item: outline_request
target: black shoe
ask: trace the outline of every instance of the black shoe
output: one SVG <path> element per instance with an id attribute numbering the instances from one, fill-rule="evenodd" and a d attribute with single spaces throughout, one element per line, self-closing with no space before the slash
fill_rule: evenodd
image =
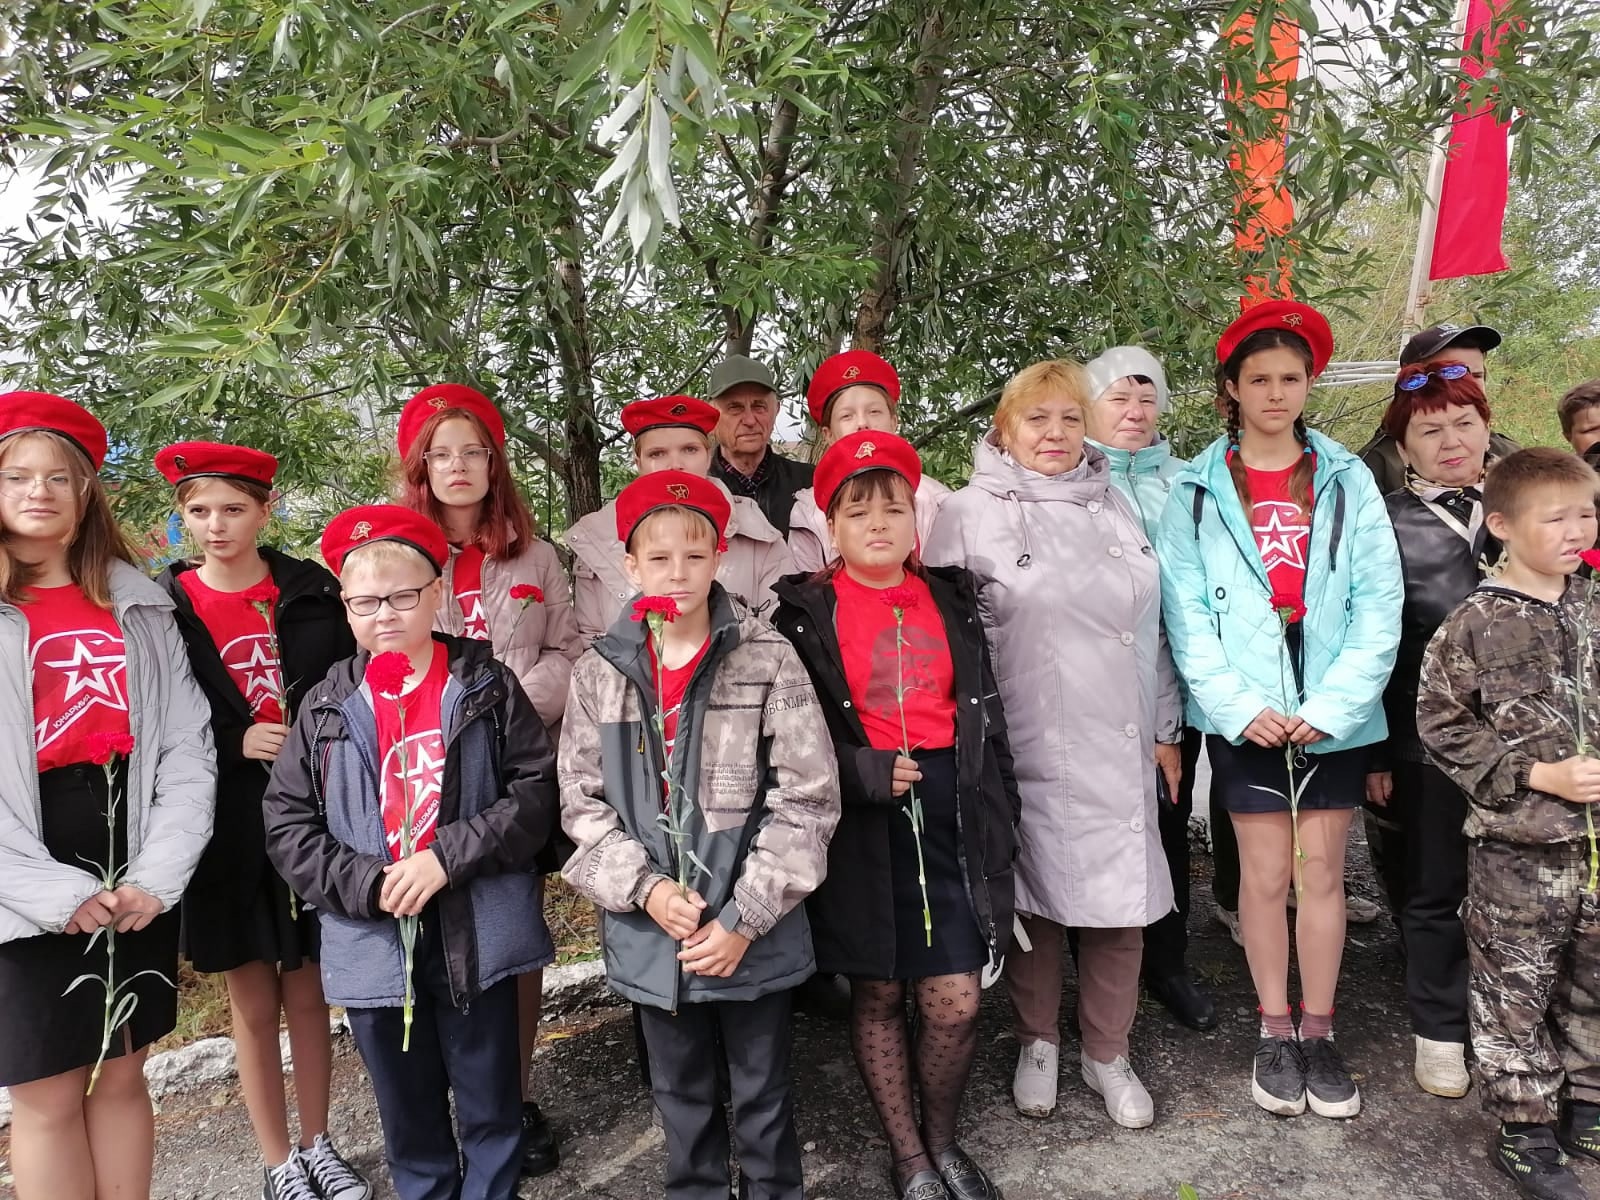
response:
<path id="1" fill-rule="evenodd" d="M 1152 997 L 1159 1001 L 1180 1024 L 1195 1030 L 1204 1032 L 1215 1028 L 1217 1023 L 1216 1009 L 1213 1002 L 1186 973 L 1163 976 L 1147 976 L 1145 980 L 1146 989 Z"/>
<path id="2" fill-rule="evenodd" d="M 553 1172 L 559 1167 L 560 1160 L 559 1147 L 551 1127 L 535 1102 L 523 1102 L 521 1119 L 523 1140 L 521 1171 L 523 1177 L 537 1177 Z"/>
<path id="3" fill-rule="evenodd" d="M 1306 1067 L 1306 1090 L 1308 1107 L 1318 1115 L 1330 1118 L 1350 1118 L 1359 1114 L 1361 1106 L 1360 1093 L 1331 1036 L 1301 1040 L 1301 1048 Z"/>
<path id="4" fill-rule="evenodd" d="M 1298 1116 L 1306 1109 L 1306 1064 L 1298 1039 L 1261 1036 L 1255 1053 L 1252 1080 L 1252 1095 L 1257 1104 L 1268 1112 L 1284 1116 Z"/>
<path id="5" fill-rule="evenodd" d="M 851 1008 L 851 996 L 848 982 L 841 976 L 829 973 L 815 973 L 793 991 L 794 1009 L 827 1019 L 844 1022 L 850 1018 Z"/>
<path id="6" fill-rule="evenodd" d="M 1514 1181 L 1524 1195 L 1536 1200 L 1589 1200 L 1587 1192 L 1569 1166 L 1569 1160 L 1559 1145 L 1553 1128 L 1542 1125 L 1526 1132 L 1512 1133 L 1502 1128 L 1491 1145 L 1490 1154 L 1497 1167 Z"/>
<path id="7" fill-rule="evenodd" d="M 931 1170 L 923 1170 L 915 1173 L 908 1179 L 902 1182 L 897 1175 L 893 1175 L 895 1194 L 898 1200 L 951 1200 L 951 1196 L 938 1172 Z"/>
<path id="8" fill-rule="evenodd" d="M 953 1145 L 942 1152 L 931 1156 L 948 1194 L 956 1200 L 998 1200 L 999 1191 L 981 1168 L 958 1146 Z"/>
<path id="9" fill-rule="evenodd" d="M 1600 1107 L 1579 1101 L 1574 1101 L 1565 1106 L 1556 1134 L 1559 1145 L 1567 1152 L 1600 1161 Z"/>

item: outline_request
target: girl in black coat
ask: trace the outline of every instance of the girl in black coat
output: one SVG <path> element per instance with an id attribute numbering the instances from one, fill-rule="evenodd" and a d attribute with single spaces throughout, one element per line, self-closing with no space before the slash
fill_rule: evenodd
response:
<path id="1" fill-rule="evenodd" d="M 840 558 L 815 576 L 795 575 L 781 581 L 775 627 L 792 641 L 814 680 L 833 737 L 839 763 L 843 814 L 830 846 L 827 879 L 807 902 L 819 971 L 845 974 L 852 983 L 852 1050 L 890 1144 L 897 1195 L 918 1200 L 984 1200 L 997 1194 L 988 1178 L 954 1141 L 960 1102 L 976 1050 L 981 970 L 997 969 L 1009 945 L 1013 918 L 1012 868 L 1019 800 L 972 580 L 959 568 L 926 571 L 916 557 L 915 488 L 921 473 L 915 450 L 893 434 L 865 430 L 836 441 L 817 466 L 815 493 Z M 920 1023 L 914 1051 L 908 1042 L 907 990 L 914 992 Z M 913 1073 L 921 1095 L 921 1126 L 915 1116 Z"/>
<path id="2" fill-rule="evenodd" d="M 365 1200 L 371 1189 L 338 1154 L 327 1137 L 331 1055 L 328 1012 L 319 977 L 316 916 L 293 895 L 267 860 L 262 804 L 271 769 L 298 701 L 339 661 L 355 652 L 335 578 L 324 568 L 256 544 L 270 517 L 275 458 L 245 447 L 181 442 L 158 453 L 155 465 L 176 488 L 177 507 L 199 556 L 170 566 L 157 580 L 173 598 L 194 673 L 211 706 L 218 763 L 217 802 L 213 835 L 182 902 L 182 952 L 198 972 L 225 974 L 242 1091 L 266 1164 L 263 1200 L 301 1200 L 312 1195 Z M 278 1034 L 280 1013 L 287 1019 L 294 1069 L 300 1132 L 300 1146 L 291 1144 Z"/>

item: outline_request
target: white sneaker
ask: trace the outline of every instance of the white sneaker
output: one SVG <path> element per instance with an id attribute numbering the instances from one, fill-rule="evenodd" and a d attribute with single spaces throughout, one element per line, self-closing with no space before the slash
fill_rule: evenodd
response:
<path id="1" fill-rule="evenodd" d="M 1112 1120 L 1123 1127 L 1133 1129 L 1148 1127 L 1154 1122 L 1154 1102 L 1125 1057 L 1119 1056 L 1110 1063 L 1101 1063 L 1084 1054 L 1081 1059 L 1082 1077 L 1088 1086 L 1103 1097 L 1106 1109 Z"/>
<path id="2" fill-rule="evenodd" d="M 1216 920 L 1227 929 L 1234 943 L 1241 947 L 1245 946 L 1240 924 L 1238 911 L 1225 909 L 1219 905 L 1215 907 L 1214 912 Z"/>
<path id="3" fill-rule="evenodd" d="M 1059 1046 L 1040 1040 L 1024 1044 L 1021 1048 L 1013 1082 L 1013 1096 L 1016 1107 L 1024 1115 L 1043 1118 L 1050 1116 L 1056 1106 L 1059 1074 Z"/>
<path id="4" fill-rule="evenodd" d="M 1415 1040 L 1414 1075 L 1418 1084 L 1424 1091 L 1437 1096 L 1452 1098 L 1464 1096 L 1470 1088 L 1470 1078 L 1465 1064 L 1463 1043 L 1436 1041 L 1417 1036 Z"/>

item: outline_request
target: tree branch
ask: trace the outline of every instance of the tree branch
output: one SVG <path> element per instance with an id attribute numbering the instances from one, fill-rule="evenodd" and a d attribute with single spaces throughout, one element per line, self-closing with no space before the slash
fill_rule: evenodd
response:
<path id="1" fill-rule="evenodd" d="M 920 450 L 945 432 L 967 421 L 997 404 L 1002 394 L 999 389 L 985 395 L 981 398 L 941 418 L 932 425 L 921 431 L 912 441 L 912 445 Z"/>

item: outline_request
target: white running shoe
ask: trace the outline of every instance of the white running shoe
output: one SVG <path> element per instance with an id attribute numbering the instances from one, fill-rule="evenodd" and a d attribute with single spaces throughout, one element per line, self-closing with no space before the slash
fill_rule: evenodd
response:
<path id="1" fill-rule="evenodd" d="M 1155 1118 L 1153 1100 L 1125 1057 L 1119 1056 L 1109 1063 L 1101 1063 L 1084 1054 L 1081 1059 L 1082 1076 L 1086 1084 L 1104 1099 L 1106 1110 L 1113 1121 L 1125 1128 L 1136 1129 L 1150 1126 Z"/>
<path id="2" fill-rule="evenodd" d="M 1059 1047 L 1041 1039 L 1021 1045 L 1013 1082 L 1013 1095 L 1016 1108 L 1024 1115 L 1042 1118 L 1050 1116 L 1056 1106 L 1059 1074 Z"/>
<path id="3" fill-rule="evenodd" d="M 1419 1086 L 1426 1092 L 1440 1097 L 1457 1098 L 1466 1095 L 1470 1087 L 1470 1078 L 1465 1063 L 1464 1044 L 1457 1042 L 1442 1042 L 1415 1036 L 1414 1076 Z"/>

